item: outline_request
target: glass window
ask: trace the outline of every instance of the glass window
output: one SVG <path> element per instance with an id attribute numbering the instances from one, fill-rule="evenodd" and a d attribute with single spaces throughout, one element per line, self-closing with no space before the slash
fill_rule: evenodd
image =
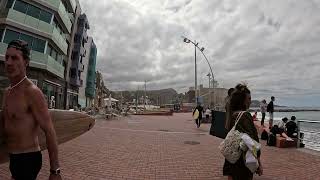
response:
<path id="1" fill-rule="evenodd" d="M 33 37 L 25 34 L 20 34 L 20 38 L 18 39 L 26 41 L 28 43 L 29 47 L 32 47 L 33 39 Z"/>
<path id="2" fill-rule="evenodd" d="M 51 55 L 51 53 L 52 47 L 48 44 L 46 52 L 46 54 Z"/>
<path id="3" fill-rule="evenodd" d="M 14 0 L 8 0 L 6 6 L 6 8 L 10 9 L 12 7 Z"/>
<path id="4" fill-rule="evenodd" d="M 58 28 L 58 22 L 56 18 L 54 18 L 53 22 L 53 26 L 57 28 Z"/>
<path id="5" fill-rule="evenodd" d="M 39 52 L 44 53 L 44 52 L 46 41 L 42 40 L 43 39 L 34 38 L 32 49 Z"/>
<path id="6" fill-rule="evenodd" d="M 2 40 L 3 30 L 4 29 L 0 29 L 0 42 Z"/>
<path id="7" fill-rule="evenodd" d="M 13 9 L 23 13 L 26 13 L 28 4 L 22 1 L 18 0 L 17 0 L 14 5 Z"/>
<path id="8" fill-rule="evenodd" d="M 10 42 L 13 40 L 15 40 L 19 39 L 19 33 L 11 30 L 9 30 L 7 28 L 6 33 L 4 39 L 4 41 L 3 42 L 8 44 Z"/>
<path id="9" fill-rule="evenodd" d="M 63 58 L 61 54 L 58 54 L 57 57 L 57 62 L 59 62 L 59 64 L 62 64 L 62 58 Z"/>
<path id="10" fill-rule="evenodd" d="M 51 22 L 52 17 L 52 13 L 46 12 L 48 11 L 41 10 L 40 16 L 39 19 L 50 24 Z"/>
<path id="11" fill-rule="evenodd" d="M 40 11 L 41 11 L 40 8 L 38 8 L 32 5 L 29 5 L 27 12 L 27 15 L 31 16 L 35 18 L 39 19 Z"/>
<path id="12" fill-rule="evenodd" d="M 57 57 L 57 50 L 56 52 L 53 48 L 51 52 L 51 57 L 55 59 L 56 61 Z"/>

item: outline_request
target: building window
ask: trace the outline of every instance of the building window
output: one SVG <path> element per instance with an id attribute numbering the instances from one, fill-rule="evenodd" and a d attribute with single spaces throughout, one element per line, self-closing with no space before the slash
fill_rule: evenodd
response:
<path id="1" fill-rule="evenodd" d="M 7 9 L 10 9 L 12 7 L 14 0 L 8 0 L 6 6 Z"/>
<path id="2" fill-rule="evenodd" d="M 51 23 L 52 15 L 51 13 L 41 10 L 41 11 L 39 19 L 50 24 Z"/>
<path id="3" fill-rule="evenodd" d="M 8 44 L 9 43 L 13 40 L 17 40 L 18 39 L 26 41 L 28 44 L 30 49 L 36 51 L 43 53 L 44 53 L 45 45 L 46 41 L 33 37 L 29 35 L 17 32 L 7 29 L 4 37 L 4 41 L 3 42 Z"/>
<path id="4" fill-rule="evenodd" d="M 28 9 L 26 14 L 35 18 L 39 19 L 40 11 L 41 11 L 40 8 L 34 7 L 36 6 L 28 5 Z"/>
<path id="5" fill-rule="evenodd" d="M 28 15 L 33 17 L 50 24 L 53 14 L 51 13 L 41 9 L 37 7 L 19 0 L 17 0 L 14 5 L 13 9 L 20 12 Z M 10 1 L 11 5 L 9 4 L 6 5 L 10 7 L 12 6 L 12 1 L 11 3 Z"/>
<path id="6" fill-rule="evenodd" d="M 60 64 L 62 64 L 63 60 L 63 56 L 60 54 L 58 54 L 57 58 L 57 62 Z"/>
<path id="7" fill-rule="evenodd" d="M 26 14 L 28 6 L 28 4 L 22 1 L 18 1 L 18 0 L 15 2 L 14 8 L 13 6 L 13 9 L 18 11 L 22 13 L 25 13 Z"/>
<path id="8" fill-rule="evenodd" d="M 14 40 L 19 39 L 19 33 L 14 31 L 8 30 L 7 28 L 6 33 L 4 39 L 4 41 L 3 42 L 8 44 L 9 43 Z"/>
<path id="9" fill-rule="evenodd" d="M 51 57 L 55 59 L 57 59 L 57 54 L 58 54 L 56 50 L 52 49 L 51 53 Z"/>
<path id="10" fill-rule="evenodd" d="M 46 52 L 46 54 L 51 56 L 52 47 L 48 44 Z"/>
<path id="11" fill-rule="evenodd" d="M 62 28 L 59 24 L 56 18 L 54 18 L 53 22 L 53 26 L 56 27 L 56 28 L 61 35 L 64 34 L 62 30 Z"/>
<path id="12" fill-rule="evenodd" d="M 0 41 L 1 43 L 3 32 L 5 30 L 1 29 L 0 29 Z"/>
<path id="13" fill-rule="evenodd" d="M 19 39 L 27 42 L 30 48 L 31 46 L 32 48 L 33 37 L 25 34 L 20 34 L 20 38 Z"/>
<path id="14" fill-rule="evenodd" d="M 32 49 L 39 52 L 44 53 L 46 41 L 36 38 L 34 38 L 33 45 L 32 44 Z"/>
<path id="15" fill-rule="evenodd" d="M 49 44 L 48 43 L 46 54 L 50 56 L 58 62 L 58 63 L 63 65 L 64 57 L 65 56 L 61 54 L 57 51 Z"/>

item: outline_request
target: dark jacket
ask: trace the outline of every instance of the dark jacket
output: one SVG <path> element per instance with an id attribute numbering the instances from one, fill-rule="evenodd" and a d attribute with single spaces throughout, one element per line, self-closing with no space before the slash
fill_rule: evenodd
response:
<path id="1" fill-rule="evenodd" d="M 293 121 L 288 121 L 290 122 L 286 123 L 287 135 L 290 137 L 294 137 L 293 134 L 296 133 L 297 133 L 297 124 Z"/>
<path id="2" fill-rule="evenodd" d="M 273 101 L 270 101 L 267 107 L 267 111 L 273 113 L 274 111 L 274 106 Z"/>
<path id="3" fill-rule="evenodd" d="M 193 113 L 193 115 L 196 109 L 199 111 L 199 119 L 202 119 L 203 107 L 199 105 L 194 109 Z"/>

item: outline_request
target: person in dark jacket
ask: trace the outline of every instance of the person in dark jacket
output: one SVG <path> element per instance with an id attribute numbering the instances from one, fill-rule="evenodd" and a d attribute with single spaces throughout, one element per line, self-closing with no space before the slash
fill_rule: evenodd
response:
<path id="1" fill-rule="evenodd" d="M 295 123 L 296 117 L 294 116 L 292 116 L 290 121 L 286 123 L 286 131 L 288 136 L 292 138 L 296 138 L 297 136 L 297 130 L 298 128 L 296 122 Z"/>
<path id="2" fill-rule="evenodd" d="M 275 101 L 275 97 L 273 96 L 271 96 L 271 100 L 268 105 L 267 108 L 268 113 L 269 111 L 269 128 L 270 130 L 273 126 L 273 122 L 274 108 L 274 104 L 273 102 Z"/>
<path id="3" fill-rule="evenodd" d="M 247 110 L 249 109 L 251 102 L 251 98 L 250 91 L 246 85 L 238 84 L 235 89 L 231 96 L 230 103 L 230 109 L 232 112 L 232 116 L 228 126 L 230 129 L 235 125 L 235 121 L 238 115 L 242 111 L 246 111 L 240 118 L 235 128 L 237 130 L 243 133 L 247 134 L 253 139 L 259 143 L 258 133 L 255 127 L 252 116 Z M 245 162 L 245 152 L 234 165 L 226 160 L 223 167 L 223 175 L 228 177 L 229 180 L 253 180 L 253 173 L 246 167 Z M 262 164 L 260 160 L 260 156 L 261 152 L 258 150 L 258 157 L 259 167 L 256 173 L 262 176 L 263 172 Z"/>
<path id="4" fill-rule="evenodd" d="M 199 114 L 198 118 L 196 120 L 197 128 L 199 128 L 201 123 L 202 118 L 203 108 L 200 103 L 199 103 L 193 112 L 193 115 L 197 109 L 199 113 Z"/>

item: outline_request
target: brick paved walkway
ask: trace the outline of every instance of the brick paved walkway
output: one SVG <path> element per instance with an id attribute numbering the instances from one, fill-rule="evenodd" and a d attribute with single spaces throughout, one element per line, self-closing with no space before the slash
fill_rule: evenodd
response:
<path id="1" fill-rule="evenodd" d="M 66 143 L 59 146 L 61 166 L 64 179 L 77 180 L 86 179 L 90 180 L 103 179 L 196 179 L 202 180 L 211 179 L 227 179 L 222 174 L 222 168 L 224 160 L 217 148 L 221 140 L 212 136 L 208 135 L 209 125 L 204 125 L 198 130 L 191 119 L 191 114 L 183 114 L 174 114 L 174 116 L 131 116 L 126 118 L 110 121 L 98 120 L 94 128 L 89 132 L 72 141 Z M 293 179 L 320 180 L 320 157 L 319 153 L 310 154 L 296 149 L 280 149 L 273 147 L 264 147 L 262 153 L 262 160 L 264 167 L 264 175 L 260 177 L 255 176 L 255 179 L 262 180 L 281 179 L 279 180 Z M 43 154 L 44 164 L 38 179 L 47 179 L 48 175 L 48 155 L 45 151 Z M 0 179 L 9 179 L 8 163 L 0 165 Z"/>

